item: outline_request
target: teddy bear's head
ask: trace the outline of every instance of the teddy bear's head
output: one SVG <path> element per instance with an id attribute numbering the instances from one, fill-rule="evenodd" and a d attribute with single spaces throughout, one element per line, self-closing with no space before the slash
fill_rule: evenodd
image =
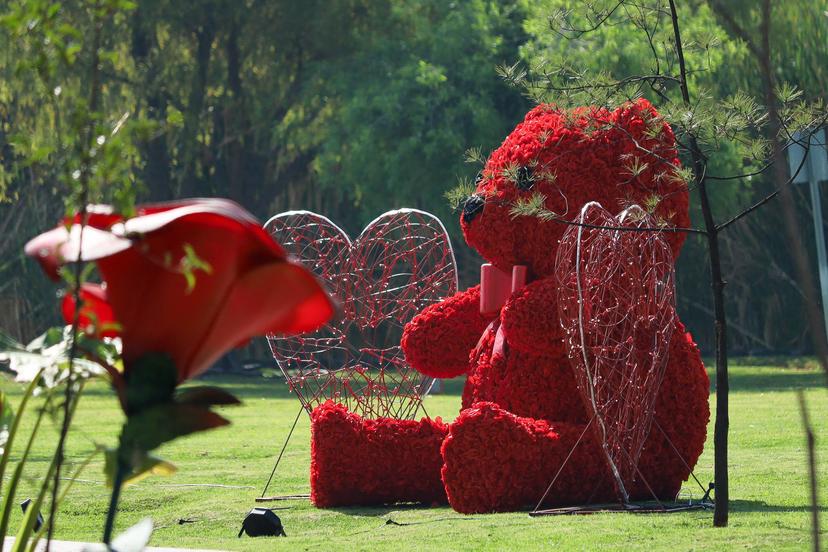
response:
<path id="1" fill-rule="evenodd" d="M 658 225 L 666 227 L 688 227 L 689 223 L 687 186 L 678 173 L 678 162 L 673 131 L 647 100 L 641 99 L 612 111 L 596 108 L 582 108 L 572 111 L 561 110 L 551 105 L 540 105 L 529 112 L 525 118 L 491 155 L 478 177 L 475 193 L 465 201 L 460 219 L 466 241 L 490 262 L 506 272 L 515 264 L 527 265 L 533 277 L 545 277 L 553 272 L 558 241 L 568 226 L 556 219 L 573 220 L 586 202 L 597 201 L 614 215 L 634 203 L 651 212 Z M 664 232 L 676 257 L 686 236 L 680 232 Z"/>

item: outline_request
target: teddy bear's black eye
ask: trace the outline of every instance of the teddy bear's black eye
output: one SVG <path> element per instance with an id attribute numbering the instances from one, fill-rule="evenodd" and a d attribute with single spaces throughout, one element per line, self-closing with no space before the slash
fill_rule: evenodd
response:
<path id="1" fill-rule="evenodd" d="M 479 171 L 476 176 L 474 182 L 475 186 L 479 185 L 480 183 L 483 179 L 483 172 L 481 171 Z"/>
<path id="2" fill-rule="evenodd" d="M 476 194 L 470 196 L 465 200 L 463 205 L 462 220 L 467 224 L 472 222 L 483 210 L 485 203 L 484 198 Z"/>
<path id="3" fill-rule="evenodd" d="M 531 167 L 527 166 L 521 166 L 517 168 L 516 177 L 516 186 L 521 190 L 525 191 L 530 189 L 533 187 L 534 183 L 533 175 Z"/>

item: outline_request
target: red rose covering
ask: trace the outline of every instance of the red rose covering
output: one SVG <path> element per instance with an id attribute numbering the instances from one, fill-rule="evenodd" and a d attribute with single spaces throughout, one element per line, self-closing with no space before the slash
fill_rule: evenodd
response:
<path id="1" fill-rule="evenodd" d="M 559 241 L 567 225 L 533 216 L 514 216 L 511 211 L 516 201 L 543 194 L 546 209 L 570 221 L 587 201 L 598 201 L 614 215 L 633 203 L 652 206 L 659 225 L 689 227 L 687 188 L 675 175 L 679 165 L 672 130 L 645 99 L 609 111 L 588 107 L 569 113 L 546 104 L 533 109 L 488 160 L 478 184 L 474 201 L 467 204 L 460 222 L 467 242 L 500 270 L 509 274 L 515 264 L 528 266 L 528 284 L 511 295 L 499 313 L 480 315 L 478 286 L 423 310 L 405 329 L 402 345 L 409 363 L 423 373 L 443 378 L 467 374 L 460 416 L 448 427 L 428 421 L 364 420 L 333 404 L 314 412 L 311 485 L 318 506 L 389 503 L 414 500 L 419 495 L 428 503 L 443 492 L 456 510 L 466 513 L 518 510 L 534 507 L 589 421 L 577 388 L 557 316 L 557 291 L 552 277 Z M 709 382 L 697 348 L 684 326 L 678 323 L 670 341 L 667 368 L 655 402 L 654 422 L 642 450 L 639 467 L 658 497 L 673 498 L 702 452 L 709 418 Z M 591 431 L 586 433 L 553 487 L 546 504 L 569 505 L 612 500 L 615 496 L 607 465 Z M 685 239 L 684 233 L 665 233 L 675 258 Z M 650 493 L 639 480 L 630 492 L 633 499 L 650 499 Z M 435 477 L 435 442 L 441 438 L 441 481 Z"/>
<path id="2" fill-rule="evenodd" d="M 370 421 L 350 412 L 343 406 L 329 401 L 313 410 L 312 417 L 311 483 L 311 501 L 319 507 L 352 506 L 356 505 L 367 506 L 398 502 L 445 503 L 446 497 L 440 479 L 440 471 L 443 464 L 439 449 L 449 429 L 439 418 L 416 421 L 385 418 Z"/>

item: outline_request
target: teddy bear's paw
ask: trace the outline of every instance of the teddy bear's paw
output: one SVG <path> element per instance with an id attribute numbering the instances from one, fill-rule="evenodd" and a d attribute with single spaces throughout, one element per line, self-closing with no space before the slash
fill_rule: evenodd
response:
<path id="1" fill-rule="evenodd" d="M 509 346 L 527 353 L 546 355 L 557 355 L 565 352 L 564 337 L 558 315 L 558 284 L 555 278 L 546 278 L 532 282 L 512 295 L 506 303 L 501 313 L 501 324 Z"/>
<path id="2" fill-rule="evenodd" d="M 401 344 L 407 362 L 418 371 L 428 376 L 442 378 L 454 378 L 469 370 L 469 352 L 479 340 L 481 334 L 494 316 L 480 314 L 480 286 L 475 286 L 426 308 L 405 326 Z"/>

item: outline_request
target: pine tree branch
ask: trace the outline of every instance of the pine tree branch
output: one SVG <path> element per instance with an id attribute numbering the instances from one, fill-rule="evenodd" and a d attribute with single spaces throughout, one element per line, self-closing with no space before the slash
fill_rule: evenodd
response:
<path id="1" fill-rule="evenodd" d="M 626 3 L 625 0 L 619 0 L 614 7 L 608 10 L 595 21 L 590 21 L 590 27 L 579 29 L 581 28 L 567 27 L 561 26 L 562 32 L 555 27 L 554 21 L 550 21 L 550 29 L 563 38 L 569 40 L 594 31 L 601 27 L 618 9 Z M 560 14 L 565 18 L 568 13 L 564 11 Z M 567 36 L 564 32 L 570 33 L 575 36 Z"/>
<path id="2" fill-rule="evenodd" d="M 809 149 L 806 148 L 805 153 L 796 170 L 789 179 L 780 186 L 750 207 L 744 210 L 727 221 L 718 225 L 716 228 L 717 231 L 721 231 L 764 205 L 779 195 L 782 189 L 792 183 L 800 173 L 806 162 Z M 765 170 L 773 165 L 772 161 L 762 170 Z"/>
<path id="3" fill-rule="evenodd" d="M 511 212 L 512 217 L 525 216 L 535 216 L 544 221 L 548 221 L 566 225 L 599 230 L 638 232 L 690 233 L 700 235 L 708 234 L 705 230 L 694 228 L 678 227 L 666 225 L 662 226 L 650 227 L 599 225 L 579 222 L 567 219 L 557 214 L 542 207 L 530 203 L 520 204 L 512 205 Z M 540 205 L 546 198 L 541 196 Z"/>
<path id="4" fill-rule="evenodd" d="M 547 82 L 544 88 L 557 92 L 565 92 L 582 91 L 598 89 L 617 89 L 630 84 L 644 83 L 652 85 L 656 82 L 663 81 L 678 83 L 679 79 L 675 76 L 658 74 L 653 74 L 649 75 L 639 75 L 618 80 L 613 82 L 605 83 L 588 83 L 583 85 L 566 87 L 564 86 L 555 86 Z"/>

